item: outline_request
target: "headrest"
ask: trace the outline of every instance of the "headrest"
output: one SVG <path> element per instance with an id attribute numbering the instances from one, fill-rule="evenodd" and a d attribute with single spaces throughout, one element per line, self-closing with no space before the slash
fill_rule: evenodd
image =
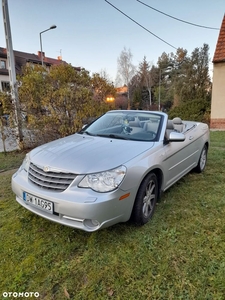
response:
<path id="1" fill-rule="evenodd" d="M 174 129 L 174 125 L 172 120 L 168 120 L 167 122 L 167 126 L 166 129 L 173 130 Z"/>
<path id="2" fill-rule="evenodd" d="M 173 123 L 176 124 L 182 124 L 182 122 L 181 118 L 177 117 L 176 116 L 173 120 Z"/>

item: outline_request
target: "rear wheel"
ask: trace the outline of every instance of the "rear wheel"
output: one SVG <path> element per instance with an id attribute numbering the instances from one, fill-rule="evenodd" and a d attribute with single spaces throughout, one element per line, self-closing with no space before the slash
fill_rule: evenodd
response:
<path id="1" fill-rule="evenodd" d="M 204 145 L 204 146 L 201 153 L 198 163 L 197 167 L 195 169 L 196 172 L 199 173 L 203 172 L 203 171 L 205 168 L 207 160 L 207 155 L 208 149 L 206 145 Z"/>
<path id="2" fill-rule="evenodd" d="M 135 201 L 132 213 L 132 220 L 133 220 L 135 224 L 140 225 L 147 223 L 152 216 L 154 212 L 156 204 L 158 197 L 158 183 L 157 176 L 153 173 L 149 173 L 144 179 L 141 184 L 138 191 Z"/>

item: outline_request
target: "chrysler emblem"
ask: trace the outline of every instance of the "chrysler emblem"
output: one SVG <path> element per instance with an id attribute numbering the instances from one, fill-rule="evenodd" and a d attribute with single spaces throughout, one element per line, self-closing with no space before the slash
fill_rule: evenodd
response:
<path id="1" fill-rule="evenodd" d="M 44 166 L 43 169 L 44 172 L 49 172 L 50 170 L 49 166 Z"/>

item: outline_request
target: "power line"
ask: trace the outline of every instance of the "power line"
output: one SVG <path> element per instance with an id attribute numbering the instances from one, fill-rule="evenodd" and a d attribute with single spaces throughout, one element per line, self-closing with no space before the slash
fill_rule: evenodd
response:
<path id="1" fill-rule="evenodd" d="M 219 30 L 219 28 L 209 27 L 201 25 L 200 25 L 186 21 L 172 16 L 161 11 L 157 9 L 152 7 L 153 6 L 148 5 L 145 3 L 139 0 L 136 0 L 140 3 L 151 9 L 156 11 L 166 16 L 174 19 L 181 22 L 194 26 L 204 28 L 206 29 Z"/>
<path id="2" fill-rule="evenodd" d="M 149 33 L 153 35 L 153 36 L 157 38 L 168 45 L 177 50 L 177 48 L 171 44 L 167 42 L 155 34 L 139 23 L 130 17 L 126 14 L 111 3 L 109 1 L 105 0 L 105 2 L 106 2 L 110 5 L 115 9 L 125 16 L 133 22 L 145 30 Z"/>

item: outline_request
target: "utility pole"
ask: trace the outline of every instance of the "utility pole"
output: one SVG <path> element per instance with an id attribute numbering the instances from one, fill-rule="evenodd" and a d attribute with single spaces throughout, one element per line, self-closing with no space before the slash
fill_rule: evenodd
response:
<path id="1" fill-rule="evenodd" d="M 149 111 L 151 108 L 152 103 L 151 92 L 152 78 L 150 72 L 145 76 L 146 85 L 149 95 Z"/>
<path id="2" fill-rule="evenodd" d="M 8 5 L 8 1 L 6 0 L 2 0 L 2 5 L 3 19 L 5 31 L 6 45 L 7 54 L 8 62 L 8 69 L 9 73 L 10 83 L 12 94 L 11 94 L 14 106 L 15 106 L 15 120 L 17 129 L 18 139 L 18 145 L 20 149 L 21 145 L 21 144 L 23 140 L 22 125 L 21 118 L 19 101 L 18 96 L 18 91 L 16 78 L 15 63 L 14 55 L 13 51 L 12 38 L 10 24 Z"/>

